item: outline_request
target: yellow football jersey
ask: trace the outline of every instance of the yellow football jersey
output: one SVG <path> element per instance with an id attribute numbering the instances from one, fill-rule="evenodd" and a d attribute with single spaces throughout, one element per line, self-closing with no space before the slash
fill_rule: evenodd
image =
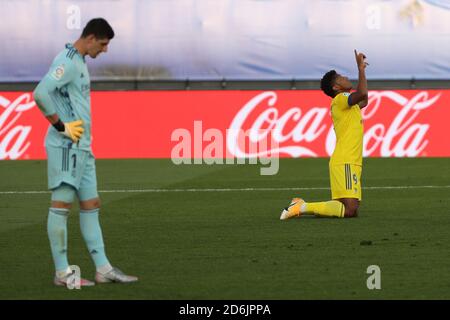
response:
<path id="1" fill-rule="evenodd" d="M 336 138 L 336 146 L 329 163 L 333 165 L 342 164 L 347 164 L 362 165 L 363 133 L 363 123 L 360 108 L 358 104 L 350 106 L 348 104 L 348 98 L 351 93 L 343 92 L 345 93 L 340 93 L 333 98 L 331 106 L 331 112 Z"/>

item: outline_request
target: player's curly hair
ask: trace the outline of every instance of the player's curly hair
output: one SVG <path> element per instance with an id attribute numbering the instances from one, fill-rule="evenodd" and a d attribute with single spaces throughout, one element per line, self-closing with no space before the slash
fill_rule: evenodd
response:
<path id="1" fill-rule="evenodd" d="M 321 82 L 321 90 L 327 95 L 333 98 L 335 97 L 336 93 L 333 89 L 334 81 L 338 73 L 334 70 L 330 70 L 322 77 Z"/>
<path id="2" fill-rule="evenodd" d="M 112 28 L 106 20 L 102 18 L 96 18 L 89 21 L 83 30 L 82 35 L 80 35 L 84 38 L 92 34 L 98 39 L 112 39 L 114 36 L 114 32 Z"/>

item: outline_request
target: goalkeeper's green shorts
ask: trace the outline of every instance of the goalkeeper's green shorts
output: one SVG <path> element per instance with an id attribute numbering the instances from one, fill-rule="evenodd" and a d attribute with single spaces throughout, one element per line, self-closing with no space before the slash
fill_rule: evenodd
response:
<path id="1" fill-rule="evenodd" d="M 76 190 L 79 200 L 84 201 L 98 197 L 96 173 L 95 159 L 92 153 L 88 151 L 81 150 L 64 147 L 59 148 L 55 147 L 46 147 L 48 162 L 47 160 L 48 170 L 48 187 L 50 190 L 54 190 L 63 184 L 71 185 Z"/>

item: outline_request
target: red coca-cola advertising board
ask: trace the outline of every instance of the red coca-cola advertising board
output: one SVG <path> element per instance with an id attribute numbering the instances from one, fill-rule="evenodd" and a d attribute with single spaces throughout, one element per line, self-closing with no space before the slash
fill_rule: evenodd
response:
<path id="1" fill-rule="evenodd" d="M 336 142 L 330 116 L 330 98 L 318 90 L 293 90 L 289 91 L 134 91 L 92 92 L 93 150 L 96 158 L 142 158 L 205 157 L 210 156 L 211 144 L 224 147 L 223 153 L 215 151 L 212 156 L 235 157 L 251 157 L 262 154 L 243 146 L 238 141 L 238 135 L 232 133 L 241 130 L 250 132 L 250 140 L 257 142 L 270 132 L 271 139 L 276 142 L 276 148 L 268 151 L 279 153 L 281 157 L 329 157 L 332 153 Z M 363 109 L 364 131 L 364 157 L 450 157 L 450 126 L 448 122 L 450 118 L 450 90 L 385 90 L 369 92 L 369 105 Z M 37 107 L 30 92 L 0 92 L 0 159 L 45 159 L 44 139 L 48 123 Z M 192 146 L 192 150 L 180 152 L 180 146 L 182 142 Z M 269 144 L 267 148 L 272 148 L 274 144 Z"/>

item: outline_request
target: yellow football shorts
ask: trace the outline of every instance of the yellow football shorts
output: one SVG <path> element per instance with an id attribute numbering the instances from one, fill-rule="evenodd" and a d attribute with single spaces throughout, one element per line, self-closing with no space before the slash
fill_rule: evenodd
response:
<path id="1" fill-rule="evenodd" d="M 331 163 L 329 167 L 330 175 L 330 181 L 331 187 L 332 199 L 347 198 L 356 198 L 361 200 L 361 181 L 362 166 L 350 164 L 345 164 L 331 165 Z"/>

